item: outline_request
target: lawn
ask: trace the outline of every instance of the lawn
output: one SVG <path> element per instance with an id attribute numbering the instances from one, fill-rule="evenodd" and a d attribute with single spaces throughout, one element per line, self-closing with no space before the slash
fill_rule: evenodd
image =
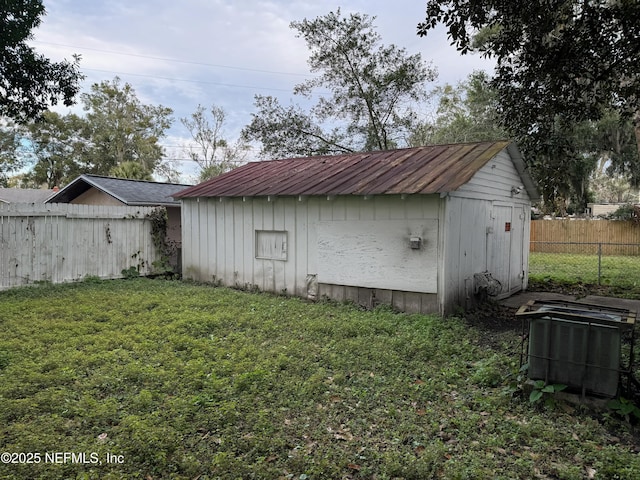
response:
<path id="1" fill-rule="evenodd" d="M 509 378 L 519 367 L 519 341 L 516 331 L 485 331 L 456 318 L 398 314 L 384 308 L 368 312 L 349 305 L 322 302 L 311 304 L 301 300 L 172 281 L 138 279 L 23 288 L 0 293 L 0 449 L 2 453 L 1 479 L 297 479 L 421 479 L 638 478 L 640 458 L 632 427 L 611 412 L 596 415 L 561 403 L 552 408 L 529 404 L 526 397 L 514 395 Z"/>
<path id="2" fill-rule="evenodd" d="M 556 281 L 572 283 L 578 282 L 594 285 L 598 285 L 598 254 L 552 253 L 530 252 L 529 259 L 529 277 L 535 281 L 542 281 L 546 279 L 551 279 Z M 600 284 L 628 288 L 640 288 L 640 256 L 602 255 L 600 269 Z"/>

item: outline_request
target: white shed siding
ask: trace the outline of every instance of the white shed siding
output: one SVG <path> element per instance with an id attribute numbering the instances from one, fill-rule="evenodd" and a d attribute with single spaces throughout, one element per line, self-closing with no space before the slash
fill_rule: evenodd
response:
<path id="1" fill-rule="evenodd" d="M 443 300 L 446 311 L 457 305 L 466 306 L 473 297 L 473 274 L 488 271 L 503 284 L 503 296 L 526 287 L 526 273 L 528 262 L 528 247 L 530 199 L 525 188 L 513 196 L 511 189 L 522 185 L 522 181 L 506 148 L 479 170 L 471 180 L 454 192 L 450 192 L 445 199 L 445 208 L 443 250 L 445 262 L 443 270 Z M 504 231 L 507 220 L 512 228 L 508 235 Z M 525 279 L 521 277 L 525 269 Z M 511 214 L 505 217 L 508 209 Z"/>
<path id="2" fill-rule="evenodd" d="M 445 261 L 443 269 L 443 301 L 449 311 L 454 305 L 466 306 L 468 300 L 473 294 L 473 274 L 487 270 L 487 228 L 490 224 L 491 200 L 470 200 L 459 197 L 451 197 L 446 200 L 446 210 L 444 224 L 443 254 Z"/>
<path id="3" fill-rule="evenodd" d="M 524 187 L 519 194 L 512 196 L 511 191 L 512 187 L 521 187 L 522 181 L 512 161 L 507 149 L 504 149 L 484 166 L 473 176 L 471 180 L 454 192 L 449 193 L 452 196 L 458 196 L 469 198 L 491 200 L 502 200 L 507 199 L 516 203 L 527 203 L 531 201 Z"/>
<path id="4" fill-rule="evenodd" d="M 365 244 L 369 230 L 371 238 L 384 239 L 390 230 L 408 238 L 395 259 L 393 249 L 399 245 L 380 246 L 385 250 L 380 257 L 390 261 L 406 261 L 409 252 L 408 237 L 414 230 L 425 235 L 429 242 L 429 249 L 423 249 L 420 255 L 424 261 L 410 266 L 410 274 L 437 279 L 437 257 L 439 196 L 426 196 L 410 196 L 403 200 L 400 196 L 377 196 L 367 199 L 360 197 L 337 197 L 329 200 L 325 197 L 237 198 L 219 199 L 215 198 L 183 199 L 183 225 L 189 225 L 183 231 L 183 273 L 186 278 L 202 281 L 218 281 L 231 286 L 256 286 L 262 290 L 277 292 L 285 291 L 300 296 L 308 296 L 308 276 L 319 274 L 319 261 L 328 261 L 326 248 L 322 253 L 323 259 L 319 259 L 319 235 L 330 231 L 335 235 L 344 232 L 345 238 L 350 226 L 355 226 Z M 287 232 L 287 260 L 256 258 L 256 230 Z M 377 286 L 361 276 L 367 272 L 358 272 L 357 268 L 362 266 L 362 252 L 337 251 L 337 256 L 343 259 L 353 258 L 351 265 L 339 262 L 323 266 L 325 274 L 328 269 L 349 268 L 356 286 Z M 342 278 L 340 272 L 330 271 L 327 280 L 331 281 Z M 351 243 L 334 241 L 335 248 L 352 248 Z M 416 287 L 415 291 L 434 291 L 430 284 Z M 393 288 L 393 282 L 388 282 L 376 288 Z M 420 277 L 412 282 L 420 285 Z M 406 288 L 406 276 L 402 280 Z"/>
<path id="5" fill-rule="evenodd" d="M 318 278 L 319 283 L 379 289 L 409 291 L 427 293 L 437 293 L 438 241 L 438 219 L 416 219 L 414 220 L 359 220 L 318 222 L 318 245 L 319 249 Z M 418 248 L 412 249 L 409 242 L 412 237 L 418 238 Z"/>

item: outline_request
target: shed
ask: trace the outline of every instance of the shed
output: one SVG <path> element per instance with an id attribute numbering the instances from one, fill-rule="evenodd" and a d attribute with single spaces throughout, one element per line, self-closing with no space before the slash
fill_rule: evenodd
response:
<path id="1" fill-rule="evenodd" d="M 506 141 L 427 146 L 384 151 L 252 162 L 174 195 L 182 201 L 183 249 L 183 277 L 190 279 L 296 295 L 311 299 L 326 297 L 338 300 L 351 300 L 369 307 L 383 302 L 403 311 L 447 314 L 459 306 L 466 307 L 478 295 L 489 294 L 501 299 L 527 287 L 527 277 L 531 202 L 539 196 L 516 145 Z"/>

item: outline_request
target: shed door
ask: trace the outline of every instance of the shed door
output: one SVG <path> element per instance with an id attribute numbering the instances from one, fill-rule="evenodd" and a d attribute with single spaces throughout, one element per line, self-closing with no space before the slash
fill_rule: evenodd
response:
<path id="1" fill-rule="evenodd" d="M 524 207 L 515 205 L 494 203 L 492 207 L 492 217 L 493 221 L 492 232 L 488 239 L 489 261 L 489 271 L 502 285 L 502 290 L 498 298 L 508 296 L 522 289 L 524 276 L 524 260 L 523 256 L 524 248 L 525 214 Z"/>

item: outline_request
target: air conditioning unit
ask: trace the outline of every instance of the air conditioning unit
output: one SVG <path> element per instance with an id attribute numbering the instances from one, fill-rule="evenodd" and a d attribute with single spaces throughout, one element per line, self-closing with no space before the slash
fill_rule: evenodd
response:
<path id="1" fill-rule="evenodd" d="M 543 380 L 548 384 L 564 384 L 575 391 L 596 396 L 614 397 L 617 393 L 621 372 L 630 373 L 630 367 L 623 367 L 621 357 L 624 331 L 631 332 L 631 348 L 633 348 L 633 329 L 637 313 L 630 310 L 575 302 L 534 300 L 521 307 L 515 315 L 529 321 L 527 349 L 528 375 L 531 380 Z"/>

